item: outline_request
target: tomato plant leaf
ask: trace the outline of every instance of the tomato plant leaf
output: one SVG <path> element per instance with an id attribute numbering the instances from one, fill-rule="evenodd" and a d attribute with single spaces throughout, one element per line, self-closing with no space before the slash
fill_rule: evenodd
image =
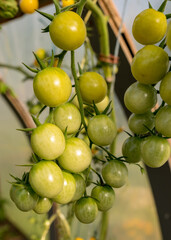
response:
<path id="1" fill-rule="evenodd" d="M 59 12 L 60 13 L 61 10 L 60 9 L 59 2 L 57 0 L 53 0 L 53 2 L 55 6 L 56 12 L 56 16 Z"/>

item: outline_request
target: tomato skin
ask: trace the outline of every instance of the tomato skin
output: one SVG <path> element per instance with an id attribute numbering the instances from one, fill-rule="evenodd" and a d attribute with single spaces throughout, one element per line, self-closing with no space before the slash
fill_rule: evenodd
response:
<path id="1" fill-rule="evenodd" d="M 93 103 L 93 101 L 96 103 L 98 103 L 102 101 L 105 97 L 107 93 L 107 85 L 105 79 L 99 74 L 95 72 L 84 72 L 79 78 L 79 84 L 81 95 L 83 99 L 86 103 Z"/>
<path id="2" fill-rule="evenodd" d="M 106 95 L 104 99 L 100 102 L 96 104 L 96 106 L 101 113 L 103 112 L 108 105 L 109 103 L 109 97 Z"/>
<path id="3" fill-rule="evenodd" d="M 43 160 L 33 165 L 30 171 L 29 176 L 29 180 L 30 184 L 33 189 L 39 196 L 44 197 L 51 198 L 56 197 L 58 193 L 62 190 L 64 181 L 62 172 L 61 170 L 55 162 L 51 161 L 43 161 Z"/>
<path id="4" fill-rule="evenodd" d="M 76 190 L 74 195 L 72 199 L 72 201 L 75 201 L 81 198 L 83 195 L 85 191 L 86 187 L 85 181 L 81 175 L 79 174 L 73 174 L 74 180 L 75 178 L 76 186 Z"/>
<path id="5" fill-rule="evenodd" d="M 105 163 L 102 169 L 102 175 L 105 182 L 110 186 L 115 188 L 119 188 L 123 186 L 127 181 L 128 175 L 128 170 L 125 164 L 119 161 L 115 160 L 112 160 L 106 163 Z"/>
<path id="6" fill-rule="evenodd" d="M 155 127 L 157 131 L 166 137 L 167 137 L 171 138 L 171 106 L 166 105 L 166 106 L 163 107 L 157 112 L 155 120 Z"/>
<path id="7" fill-rule="evenodd" d="M 32 210 L 35 206 L 36 205 L 38 200 L 38 195 L 30 188 L 32 187 L 27 186 L 27 187 L 23 185 L 17 185 L 13 184 L 11 187 L 10 192 L 10 196 L 13 201 L 19 210 L 26 212 Z"/>
<path id="8" fill-rule="evenodd" d="M 96 204 L 97 202 L 98 210 L 101 211 L 108 211 L 113 206 L 115 198 L 115 193 L 113 189 L 109 186 L 105 185 L 106 186 L 97 186 L 92 189 L 91 193 L 91 197 L 94 197 L 92 198 L 97 199 L 97 200 Z"/>
<path id="9" fill-rule="evenodd" d="M 55 124 L 56 124 L 64 133 L 67 126 L 67 134 L 71 134 L 77 132 L 81 124 L 81 115 L 77 107 L 73 104 L 68 102 L 62 105 L 61 105 L 54 110 L 53 115 Z"/>
<path id="10" fill-rule="evenodd" d="M 63 103 L 65 103 L 69 98 L 71 94 L 72 88 L 71 81 L 68 75 L 61 69 L 57 67 L 48 67 L 38 72 L 34 78 L 33 82 L 33 86 L 34 92 L 39 101 L 45 105 L 51 107 L 56 107 Z"/>
<path id="11" fill-rule="evenodd" d="M 116 126 L 115 126 L 113 121 L 106 115 L 96 115 L 91 119 L 89 120 L 88 127 L 88 135 L 92 142 L 97 145 L 101 146 L 105 146 L 111 144 L 113 141 L 116 135 L 117 131 Z"/>
<path id="12" fill-rule="evenodd" d="M 154 84 L 158 82 L 163 78 L 167 71 L 168 70 L 169 62 L 168 54 L 161 48 L 157 46 L 153 45 L 147 45 L 138 51 L 135 55 L 132 62 L 131 67 L 131 71 L 135 79 L 141 83 L 146 84 Z"/>
<path id="13" fill-rule="evenodd" d="M 19 4 L 20 8 L 23 13 L 31 14 L 31 13 L 35 12 L 36 8 L 37 10 L 39 6 L 39 1 L 37 0 L 20 0 Z"/>
<path id="14" fill-rule="evenodd" d="M 84 171 L 90 165 L 92 157 L 92 154 L 90 149 L 86 143 L 81 139 L 77 138 L 68 138 L 66 142 L 66 146 L 64 152 L 58 159 L 59 165 L 64 169 L 73 173 L 78 173 Z"/>
<path id="15" fill-rule="evenodd" d="M 136 82 L 129 86 L 124 95 L 124 101 L 125 105 L 129 111 L 130 111 L 137 114 L 142 114 L 148 111 L 155 106 L 155 105 L 157 101 L 157 92 L 155 88 L 150 85 L 140 84 L 142 83 Z"/>
<path id="16" fill-rule="evenodd" d="M 60 13 L 56 15 L 49 26 L 49 31 L 52 42 L 58 47 L 64 50 L 74 50 L 80 47 L 84 42 L 87 35 L 86 30 L 85 24 L 81 17 L 76 13 L 71 11 L 66 11 Z"/>
<path id="17" fill-rule="evenodd" d="M 62 0 L 62 6 L 63 8 L 71 5 L 75 3 L 75 1 L 73 0 Z"/>
<path id="18" fill-rule="evenodd" d="M 164 14 L 161 12 L 157 11 L 154 9 L 148 8 L 150 9 L 146 9 L 140 13 L 136 16 L 133 23 L 132 30 L 133 35 L 137 42 L 138 42 L 144 45 L 154 44 L 160 41 L 164 36 L 166 32 L 167 28 L 167 22 L 165 14 Z"/>
<path id="19" fill-rule="evenodd" d="M 36 205 L 33 209 L 33 211 L 37 213 L 38 214 L 43 214 L 48 213 L 49 209 L 50 210 L 52 206 L 52 201 L 50 199 L 46 198 L 39 198 L 39 199 Z"/>
<path id="20" fill-rule="evenodd" d="M 154 118 L 155 120 L 154 114 L 150 111 L 148 112 L 147 112 L 143 114 L 133 114 L 135 113 L 131 114 L 131 115 L 128 120 L 128 125 L 131 131 L 136 134 L 144 134 L 148 132 L 149 131 L 148 129 L 149 127 L 150 131 L 154 126 L 154 121 L 155 123 Z M 146 128 L 147 126 L 148 128 Z"/>
<path id="21" fill-rule="evenodd" d="M 75 214 L 79 221 L 83 223 L 88 224 L 92 222 L 96 219 L 98 212 L 98 208 L 95 200 L 90 197 L 84 197 L 82 198 L 76 202 L 75 207 Z"/>
<path id="22" fill-rule="evenodd" d="M 72 199 L 76 191 L 76 185 L 75 178 L 71 175 L 73 174 L 63 171 L 62 171 L 64 179 L 64 183 L 62 191 L 54 198 L 53 197 L 53 201 L 58 203 L 61 204 L 65 204 L 69 203 Z"/>
<path id="23" fill-rule="evenodd" d="M 171 105 L 171 96 L 170 98 L 171 94 L 171 72 L 168 72 L 161 81 L 159 90 L 161 98 L 169 105 Z"/>
<path id="24" fill-rule="evenodd" d="M 166 43 L 169 49 L 171 50 L 171 20 L 168 24 L 167 28 L 166 39 Z"/>
<path id="25" fill-rule="evenodd" d="M 37 155 L 43 159 L 47 160 L 51 160 L 55 159 L 63 153 L 65 148 L 65 140 L 64 136 L 62 132 L 56 125 L 50 123 L 46 123 L 39 126 L 32 132 L 31 139 L 31 146 L 33 150 Z"/>
<path id="26" fill-rule="evenodd" d="M 141 146 L 142 158 L 145 164 L 150 167 L 152 168 L 156 168 L 160 167 L 169 159 L 171 150 L 170 151 L 170 146 L 167 140 L 158 136 L 150 136 L 146 138 L 145 138 L 142 143 Z"/>
<path id="27" fill-rule="evenodd" d="M 141 153 L 141 142 L 142 142 L 141 138 L 135 137 L 131 137 L 127 138 L 124 142 L 122 146 L 122 150 L 123 156 L 127 157 L 126 160 L 127 161 L 130 163 L 137 163 L 141 161 L 142 160 Z"/>

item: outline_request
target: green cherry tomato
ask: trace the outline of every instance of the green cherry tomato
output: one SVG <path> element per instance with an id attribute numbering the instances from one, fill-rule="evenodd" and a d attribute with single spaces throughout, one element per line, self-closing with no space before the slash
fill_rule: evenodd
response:
<path id="1" fill-rule="evenodd" d="M 93 103 L 93 101 L 96 103 L 98 103 L 102 101 L 105 97 L 107 93 L 107 85 L 105 79 L 99 74 L 95 72 L 86 72 L 82 74 L 79 79 L 79 83 L 81 95 L 84 101 L 88 103 Z"/>
<path id="2" fill-rule="evenodd" d="M 43 160 L 33 165 L 30 171 L 29 176 L 29 180 L 30 184 L 33 189 L 39 196 L 44 197 L 51 198 L 56 197 L 59 192 L 62 191 L 64 181 L 62 172 L 61 170 L 55 162 L 51 161 L 43 161 Z"/>
<path id="3" fill-rule="evenodd" d="M 75 214 L 79 221 L 86 224 L 92 223 L 96 218 L 98 213 L 98 208 L 96 202 L 93 198 L 89 197 L 84 197 L 82 198 L 76 202 L 75 207 Z"/>
<path id="4" fill-rule="evenodd" d="M 110 186 L 115 188 L 119 188 L 123 186 L 127 181 L 128 175 L 128 170 L 125 164 L 119 161 L 115 160 L 112 160 L 106 163 L 105 164 L 102 169 L 102 175 L 105 182 Z"/>
<path id="5" fill-rule="evenodd" d="M 130 163 L 137 163 L 141 161 L 142 160 L 141 155 L 141 142 L 142 142 L 141 138 L 135 137 L 130 137 L 128 138 L 127 138 L 124 142 L 122 146 L 122 152 L 123 156 L 125 156 L 127 161 Z"/>
<path id="6" fill-rule="evenodd" d="M 74 50 L 80 47 L 84 42 L 87 34 L 86 33 L 86 29 L 85 24 L 81 17 L 76 13 L 72 11 L 65 11 L 56 15 L 49 26 L 49 31 L 52 42 L 58 47 L 64 50 Z"/>
<path id="7" fill-rule="evenodd" d="M 106 115 L 96 115 L 91 119 L 89 120 L 88 127 L 88 135 L 92 142 L 97 145 L 104 146 L 108 145 L 112 143 L 116 135 L 117 131 L 116 127 L 113 121 Z"/>
<path id="8" fill-rule="evenodd" d="M 157 136 L 149 136 L 143 140 L 141 146 L 142 158 L 145 164 L 150 167 L 155 168 L 161 167 L 165 162 L 169 159 L 171 150 L 170 147 L 170 146 L 167 140 L 161 137 Z"/>
<path id="9" fill-rule="evenodd" d="M 115 198 L 115 193 L 111 186 L 106 185 L 104 186 L 97 186 L 92 189 L 91 193 L 91 197 L 92 197 L 98 201 L 96 202 L 98 207 L 98 210 L 102 211 L 106 211 L 110 209 L 113 206 Z"/>
<path id="10" fill-rule="evenodd" d="M 75 178 L 71 175 L 73 174 L 63 171 L 62 171 L 64 179 L 64 183 L 62 191 L 54 198 L 53 197 L 53 201 L 58 203 L 61 204 L 65 204 L 69 203 L 72 199 L 75 193 L 76 189 L 76 185 Z"/>
<path id="11" fill-rule="evenodd" d="M 156 9 L 148 8 L 150 9 L 146 9 L 137 15 L 134 20 L 132 28 L 132 32 L 135 39 L 135 40 L 144 45 L 154 44 L 160 41 L 164 36 L 166 32 L 167 28 L 167 22 L 165 14 L 161 12 L 154 10 Z"/>
<path id="12" fill-rule="evenodd" d="M 151 129 L 150 130 L 154 127 L 154 121 L 155 123 L 154 118 L 155 120 L 154 115 L 150 110 L 149 112 L 147 112 L 143 114 L 133 114 L 135 113 L 131 114 L 131 115 L 128 120 L 128 125 L 131 131 L 136 134 L 144 134 L 150 131 L 147 129 Z"/>
<path id="13" fill-rule="evenodd" d="M 130 111 L 137 114 L 142 114 L 150 110 L 154 107 L 157 101 L 157 92 L 155 88 L 150 85 L 140 84 L 142 83 L 136 82 L 129 86 L 124 95 L 124 101 L 125 105 L 129 111 Z"/>
<path id="14" fill-rule="evenodd" d="M 86 143 L 81 139 L 77 138 L 68 138 L 66 142 L 66 146 L 64 152 L 58 159 L 59 165 L 66 170 L 67 170 L 74 173 L 78 173 L 84 171 L 90 165 L 92 157 L 92 154 L 90 149 Z"/>
<path id="15" fill-rule="evenodd" d="M 171 20 L 168 24 L 167 28 L 166 39 L 166 43 L 169 49 L 171 50 Z"/>
<path id="16" fill-rule="evenodd" d="M 10 192 L 10 196 L 13 201 L 16 205 L 18 209 L 25 212 L 29 211 L 33 209 L 37 203 L 38 199 L 38 195 L 30 188 L 32 187 L 21 185 L 17 185 L 13 184 L 11 187 Z"/>
<path id="17" fill-rule="evenodd" d="M 43 159 L 47 160 L 51 160 L 55 159 L 62 154 L 65 148 L 65 140 L 64 136 L 62 132 L 56 125 L 50 123 L 46 123 L 36 127 L 31 136 L 31 146 L 33 150 L 37 155 Z"/>
<path id="18" fill-rule="evenodd" d="M 131 66 L 131 70 L 133 75 L 135 79 L 141 83 L 146 84 L 154 84 L 158 82 L 163 78 L 167 71 L 168 70 L 169 62 L 168 54 L 161 48 L 157 46 L 153 45 L 147 45 L 138 51 L 135 55 L 132 62 Z"/>
<path id="19" fill-rule="evenodd" d="M 72 201 L 75 201 L 79 199 L 83 196 L 84 193 L 86 188 L 86 184 L 85 181 L 81 175 L 77 174 L 73 174 L 74 180 L 75 178 L 76 186 L 76 190 L 74 195 L 72 199 Z"/>
<path id="20" fill-rule="evenodd" d="M 78 109 L 74 104 L 70 103 L 66 103 L 62 105 L 61 105 L 54 110 L 53 115 L 55 124 L 64 132 L 67 127 L 67 134 L 71 134 L 77 132 L 81 124 L 81 115 Z"/>
<path id="21" fill-rule="evenodd" d="M 49 199 L 44 197 L 45 198 L 42 198 L 40 197 L 36 205 L 33 209 L 33 211 L 37 213 L 38 214 L 43 214 L 48 213 L 49 209 L 50 210 L 52 206 L 52 200 Z"/>
<path id="22" fill-rule="evenodd" d="M 55 67 L 48 67 L 38 72 L 35 77 L 33 82 L 33 86 L 34 92 L 39 101 L 45 105 L 51 107 L 55 107 L 60 105 L 61 104 L 66 102 L 69 98 L 71 94 L 72 87 L 70 78 L 69 77 L 62 69 Z"/>
<path id="23" fill-rule="evenodd" d="M 166 137 L 167 137 L 171 138 L 171 106 L 166 105 L 166 106 L 163 107 L 157 112 L 155 120 L 155 127 L 157 131 Z"/>
<path id="24" fill-rule="evenodd" d="M 96 106 L 100 112 L 103 112 L 108 105 L 109 103 L 109 97 L 106 95 L 104 99 L 100 102 L 96 104 Z"/>
<path id="25" fill-rule="evenodd" d="M 160 84 L 160 88 L 159 90 L 161 98 L 169 105 L 171 105 L 171 72 L 168 72 L 164 77 L 161 82 Z"/>

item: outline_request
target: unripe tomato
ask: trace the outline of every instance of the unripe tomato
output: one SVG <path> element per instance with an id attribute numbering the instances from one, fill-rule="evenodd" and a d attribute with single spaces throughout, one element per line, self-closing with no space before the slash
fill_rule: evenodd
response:
<path id="1" fill-rule="evenodd" d="M 142 114 L 150 110 L 154 107 L 157 101 L 157 92 L 155 88 L 153 86 L 139 83 L 140 82 L 135 82 L 129 86 L 124 95 L 124 101 L 125 105 L 129 111 L 130 111 L 137 114 Z"/>
<path id="2" fill-rule="evenodd" d="M 62 190 L 64 181 L 62 172 L 61 170 L 55 162 L 51 161 L 43 161 L 43 160 L 33 165 L 30 171 L 29 176 L 29 180 L 30 184 L 33 189 L 38 195 L 42 197 L 51 198 L 56 197 L 58 193 Z"/>
<path id="3" fill-rule="evenodd" d="M 85 181 L 81 175 L 77 174 L 73 174 L 74 180 L 75 178 L 76 186 L 76 190 L 74 195 L 72 199 L 72 201 L 75 201 L 81 198 L 83 195 L 85 191 L 86 187 Z"/>
<path id="4" fill-rule="evenodd" d="M 166 43 L 169 49 L 171 50 L 171 20 L 168 24 L 166 38 Z"/>
<path id="5" fill-rule="evenodd" d="M 92 157 L 92 154 L 90 149 L 86 143 L 81 139 L 77 138 L 68 138 L 66 142 L 66 146 L 64 151 L 62 155 L 58 158 L 58 161 L 61 167 L 64 168 L 64 169 L 74 173 L 78 173 L 84 171 L 90 165 Z"/>
<path id="6" fill-rule="evenodd" d="M 157 131 L 166 137 L 167 137 L 171 138 L 171 106 L 166 105 L 166 106 L 163 107 L 157 112 L 155 120 L 155 127 Z"/>
<path id="7" fill-rule="evenodd" d="M 136 16 L 133 23 L 132 30 L 133 35 L 136 40 L 140 43 L 144 45 L 154 44 L 160 41 L 164 36 L 166 32 L 167 26 L 167 22 L 165 14 L 161 12 L 155 10 L 155 9 L 150 8 L 143 11 Z"/>
<path id="8" fill-rule="evenodd" d="M 127 161 L 130 163 L 136 163 L 141 161 L 142 160 L 141 153 L 141 142 L 142 142 L 141 138 L 135 137 L 130 137 L 128 138 L 124 141 L 124 142 L 122 146 L 122 150 L 123 156 L 125 156 Z"/>
<path id="9" fill-rule="evenodd" d="M 67 127 L 67 134 L 71 134 L 77 132 L 79 128 L 81 125 L 81 115 L 77 107 L 73 104 L 68 102 L 68 103 L 63 104 L 56 108 L 53 113 L 54 121 L 57 126 L 64 132 Z"/>
<path id="10" fill-rule="evenodd" d="M 113 121 L 106 115 L 96 115 L 91 119 L 89 120 L 88 127 L 88 135 L 92 142 L 97 145 L 101 146 L 105 146 L 111 144 L 113 141 L 116 135 L 117 131 L 116 126 L 115 126 Z"/>
<path id="11" fill-rule="evenodd" d="M 65 204 L 69 203 L 72 199 L 75 193 L 76 189 L 76 185 L 75 178 L 71 175 L 73 174 L 63 171 L 62 171 L 64 179 L 64 183 L 62 191 L 55 197 L 53 198 L 53 202 L 54 201 L 60 204 Z"/>
<path id="12" fill-rule="evenodd" d="M 163 49 L 157 46 L 153 45 L 147 45 L 138 51 L 135 55 L 132 62 L 131 66 L 131 70 L 133 75 L 135 79 L 141 83 L 146 84 L 154 84 L 161 80 L 167 72 L 169 64 L 169 60 L 168 55 Z"/>
<path id="13" fill-rule="evenodd" d="M 35 77 L 33 82 L 33 86 L 34 92 L 36 96 L 40 102 L 47 106 L 54 107 L 58 106 L 61 104 L 66 102 L 69 98 L 71 94 L 72 87 L 70 78 L 69 77 L 62 69 L 55 67 L 48 67 L 38 72 Z"/>
<path id="14" fill-rule="evenodd" d="M 106 95 L 104 99 L 100 102 L 96 104 L 96 106 L 100 112 L 103 112 L 108 105 L 109 103 L 109 97 Z"/>
<path id="15" fill-rule="evenodd" d="M 164 77 L 161 82 L 160 84 L 160 88 L 159 90 L 161 98 L 169 105 L 171 105 L 171 72 L 168 72 Z"/>
<path id="16" fill-rule="evenodd" d="M 96 103 L 98 103 L 102 101 L 105 97 L 107 93 L 107 85 L 105 79 L 99 74 L 95 72 L 84 72 L 79 78 L 79 83 L 81 95 L 84 101 L 88 103 L 93 103 L 93 101 Z"/>
<path id="17" fill-rule="evenodd" d="M 20 0 L 19 4 L 20 8 L 23 13 L 31 14 L 31 13 L 35 12 L 36 8 L 37 10 L 39 6 L 39 1 L 37 0 Z"/>
<path id="18" fill-rule="evenodd" d="M 56 125 L 50 123 L 47 123 L 43 124 L 34 129 L 31 136 L 31 146 L 34 152 L 41 158 L 47 160 L 53 160 L 60 156 L 63 152 L 65 148 L 65 138 L 62 132 Z"/>
<path id="19" fill-rule="evenodd" d="M 165 162 L 169 159 L 171 150 L 170 147 L 170 146 L 167 140 L 158 136 L 150 136 L 146 138 L 145 138 L 142 143 L 141 146 L 142 157 L 145 164 L 150 167 L 155 168 L 161 167 L 161 166 L 165 164 Z"/>
<path id="20" fill-rule="evenodd" d="M 82 198 L 76 202 L 75 207 L 75 214 L 79 221 L 86 224 L 93 222 L 96 218 L 98 213 L 98 208 L 96 202 L 93 198 L 89 197 L 84 197 Z"/>
<path id="21" fill-rule="evenodd" d="M 78 48 L 84 43 L 86 36 L 86 29 L 85 24 L 81 17 L 76 13 L 71 11 L 67 11 L 59 13 L 55 16 L 49 27 L 49 31 L 52 42 L 58 47 L 64 50 L 74 50 Z"/>
<path id="22" fill-rule="evenodd" d="M 125 164 L 119 161 L 115 160 L 112 160 L 106 163 L 105 164 L 102 169 L 102 174 L 103 178 L 106 183 L 107 184 L 111 186 L 111 187 L 118 188 L 122 187 L 127 181 L 128 175 L 128 170 Z"/>
<path id="23" fill-rule="evenodd" d="M 38 214 L 43 214 L 48 213 L 49 209 L 50 210 L 52 206 L 52 200 L 51 200 L 47 198 L 42 198 L 40 197 L 36 205 L 33 209 L 33 211 L 37 213 Z"/>

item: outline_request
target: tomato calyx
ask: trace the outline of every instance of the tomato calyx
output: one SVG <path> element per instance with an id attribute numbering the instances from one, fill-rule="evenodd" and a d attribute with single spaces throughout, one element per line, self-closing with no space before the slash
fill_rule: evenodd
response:
<path id="1" fill-rule="evenodd" d="M 16 177 L 11 174 L 9 175 L 16 181 L 12 182 L 8 182 L 15 185 L 21 185 L 26 187 L 29 186 L 30 188 L 29 179 L 29 172 L 24 172 L 21 179 L 17 177 Z"/>

